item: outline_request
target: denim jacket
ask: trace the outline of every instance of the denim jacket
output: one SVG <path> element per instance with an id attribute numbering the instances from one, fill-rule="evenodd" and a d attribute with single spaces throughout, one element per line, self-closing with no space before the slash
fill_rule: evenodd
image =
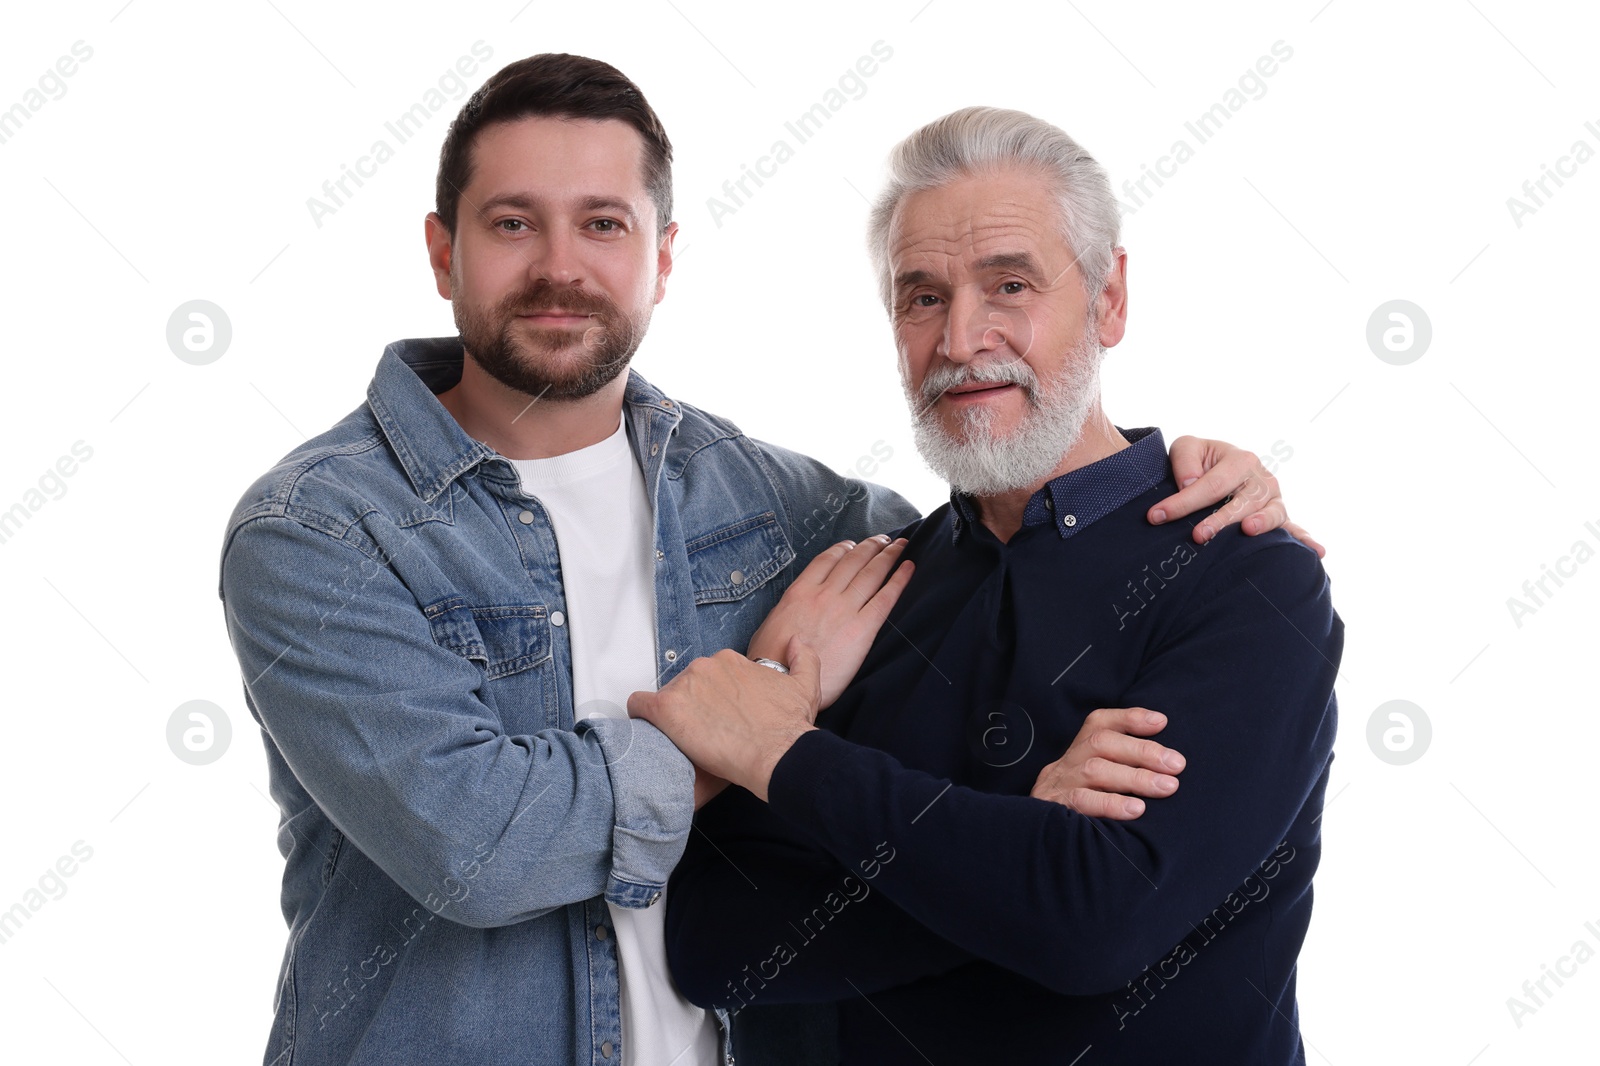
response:
<path id="1" fill-rule="evenodd" d="M 385 349 L 363 405 L 286 456 L 243 494 L 230 519 L 221 556 L 220 592 L 250 711 L 262 728 L 286 865 L 280 900 L 289 931 L 265 1062 L 282 1066 L 426 1063 L 609 1065 L 623 1061 L 617 957 L 606 906 L 654 906 L 684 848 L 693 812 L 691 763 L 648 722 L 574 716 L 561 570 L 552 525 L 505 457 L 467 435 L 434 395 L 458 381 L 464 355 L 458 338 L 403 340 Z M 904 499 L 793 452 L 751 440 L 726 419 L 674 402 L 630 370 L 625 395 L 626 430 L 654 501 L 657 655 L 663 684 L 695 657 L 746 644 L 795 573 L 828 544 L 892 530 L 917 516 Z M 732 1063 L 728 1016 L 719 1014 L 724 1057 Z"/>

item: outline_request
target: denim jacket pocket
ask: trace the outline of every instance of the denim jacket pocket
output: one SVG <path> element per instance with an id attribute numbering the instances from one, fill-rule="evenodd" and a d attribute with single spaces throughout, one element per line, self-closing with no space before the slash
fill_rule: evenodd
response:
<path id="1" fill-rule="evenodd" d="M 738 521 L 688 541 L 686 548 L 696 604 L 742 601 L 781 571 L 794 559 L 794 552 L 774 512 L 768 511 Z"/>
<path id="2" fill-rule="evenodd" d="M 490 681 L 540 665 L 552 658 L 552 641 L 546 608 L 542 605 L 508 605 L 471 607 L 460 596 L 453 596 L 423 609 L 436 642 L 464 657 L 482 663 Z"/>

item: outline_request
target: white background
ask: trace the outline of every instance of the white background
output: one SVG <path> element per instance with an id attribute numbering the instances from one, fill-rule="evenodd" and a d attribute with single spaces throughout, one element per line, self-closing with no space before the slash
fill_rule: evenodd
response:
<path id="1" fill-rule="evenodd" d="M 94 53 L 0 148 L 7 333 L 0 512 L 19 502 L 78 440 L 93 452 L 0 546 L 9 711 L 0 762 L 0 912 L 21 901 L 78 841 L 93 852 L 0 948 L 0 1045 L 9 1061 L 158 1064 L 258 1061 L 283 945 L 275 809 L 216 594 L 224 520 L 244 487 L 277 458 L 358 405 L 386 342 L 455 332 L 426 265 L 422 228 L 446 122 L 493 69 L 535 51 L 573 51 L 609 60 L 642 85 L 675 142 L 680 261 L 635 365 L 670 394 L 735 418 L 747 431 L 848 468 L 882 439 L 894 452 L 877 477 L 929 508 L 945 494 L 914 452 L 861 234 L 886 150 L 914 127 L 968 103 L 1019 107 L 1060 124 L 1098 155 L 1119 186 L 1185 139 L 1195 155 L 1125 219 L 1132 296 L 1128 337 L 1107 359 L 1107 409 L 1115 420 L 1293 452 L 1279 467 L 1293 515 L 1323 539 L 1348 640 L 1339 686 L 1342 716 L 1313 925 L 1300 962 L 1300 1006 L 1311 1063 L 1592 1062 L 1600 962 L 1584 964 L 1518 1025 L 1506 1001 L 1582 941 L 1600 950 L 1600 869 L 1592 820 L 1598 562 L 1586 562 L 1518 625 L 1506 602 L 1581 542 L 1600 549 L 1600 512 L 1589 427 L 1596 383 L 1593 307 L 1600 159 L 1583 165 L 1518 225 L 1506 201 L 1582 141 L 1600 151 L 1596 16 L 1587 5 L 1345 0 L 1239 4 L 823 3 L 781 6 L 689 0 L 630 4 L 472 3 L 412 5 L 112 1 L 7 7 L 0 43 L 0 109 L 16 103 L 81 39 Z M 494 57 L 320 227 L 305 202 L 358 157 L 480 39 Z M 716 224 L 708 203 L 880 41 L 894 54 L 750 200 Z M 180 362 L 165 342 L 168 315 L 193 298 L 216 302 L 232 321 L 232 345 L 209 366 Z M 1416 302 L 1432 321 L 1431 347 L 1409 366 L 1381 362 L 1365 341 L 1369 315 L 1393 298 Z M 167 746 L 168 717 L 188 700 L 214 701 L 232 723 L 232 745 L 211 765 L 186 765 Z M 1434 734 L 1420 760 L 1390 766 L 1368 747 L 1368 717 L 1396 698 L 1422 707 Z M 1294 52 L 1206 144 L 1185 130 L 1280 40 Z"/>

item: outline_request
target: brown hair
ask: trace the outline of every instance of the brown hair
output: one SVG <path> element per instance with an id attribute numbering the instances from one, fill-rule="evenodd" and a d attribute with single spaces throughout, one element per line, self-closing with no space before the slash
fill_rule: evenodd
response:
<path id="1" fill-rule="evenodd" d="M 442 145 L 436 187 L 436 210 L 447 231 L 454 235 L 461 192 L 472 178 L 472 147 L 477 133 L 488 125 L 536 116 L 582 119 L 618 119 L 637 130 L 644 145 L 643 180 L 657 211 L 658 235 L 664 233 L 672 215 L 671 144 L 659 119 L 637 86 L 616 68 L 601 61 L 576 55 L 545 53 L 517 60 L 498 71 L 470 97 L 449 127 Z"/>

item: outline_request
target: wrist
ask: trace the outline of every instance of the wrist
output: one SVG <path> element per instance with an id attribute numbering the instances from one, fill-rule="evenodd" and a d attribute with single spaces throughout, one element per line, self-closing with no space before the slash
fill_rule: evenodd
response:
<path id="1" fill-rule="evenodd" d="M 758 633 L 751 641 L 746 653 L 747 657 L 753 660 L 765 658 L 780 662 L 784 662 L 784 653 L 787 647 L 776 644 L 772 641 L 765 639 Z"/>
<path id="2" fill-rule="evenodd" d="M 799 723 L 775 735 L 758 750 L 750 766 L 746 781 L 738 782 L 765 804 L 768 797 L 768 788 L 773 773 L 778 763 L 804 733 L 816 730 L 815 726 L 808 723 Z"/>

